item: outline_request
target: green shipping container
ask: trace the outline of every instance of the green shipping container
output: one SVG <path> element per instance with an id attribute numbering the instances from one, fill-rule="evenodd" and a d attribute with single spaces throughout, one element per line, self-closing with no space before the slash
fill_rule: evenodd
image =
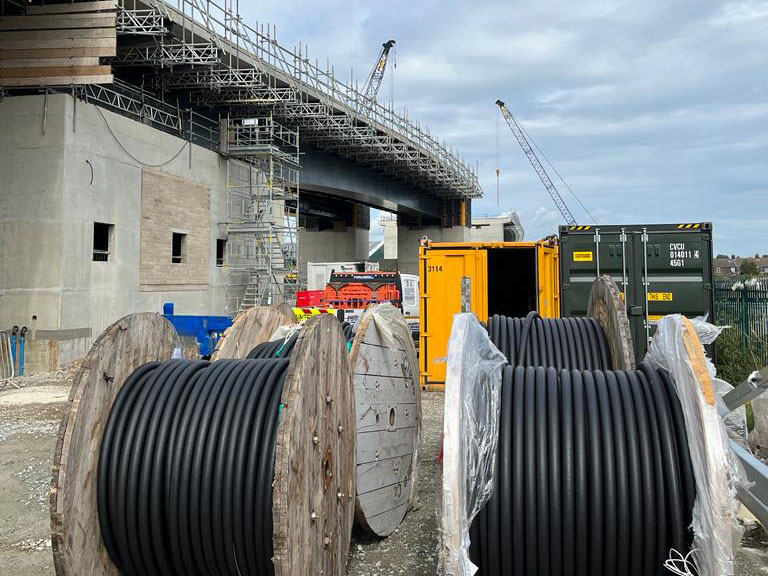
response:
<path id="1" fill-rule="evenodd" d="M 691 318 L 706 315 L 713 321 L 712 238 L 712 223 L 687 223 L 663 225 L 626 225 L 560 226 L 561 316 L 585 316 L 592 282 L 599 275 L 608 274 L 614 279 L 626 302 L 637 362 L 643 358 L 660 319 L 666 314 L 679 313 Z"/>

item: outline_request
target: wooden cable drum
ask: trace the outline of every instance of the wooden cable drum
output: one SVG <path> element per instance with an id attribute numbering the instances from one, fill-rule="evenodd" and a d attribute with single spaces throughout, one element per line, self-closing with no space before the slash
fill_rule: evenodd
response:
<path id="1" fill-rule="evenodd" d="M 72 408 L 63 426 L 55 460 L 52 499 L 54 556 L 58 575 L 84 576 L 130 574 L 239 574 L 244 570 L 255 573 L 283 576 L 306 574 L 344 575 L 354 514 L 355 448 L 353 393 L 346 347 L 338 321 L 321 315 L 306 322 L 290 359 L 201 361 L 169 360 L 178 338 L 169 323 L 156 314 L 130 316 L 109 328 L 95 343 L 76 382 Z"/>
<path id="2" fill-rule="evenodd" d="M 633 370 L 635 366 L 635 359 L 631 333 L 625 303 L 616 284 L 610 276 L 602 275 L 593 282 L 588 302 L 587 315 L 596 319 L 603 329 L 607 338 L 611 353 L 614 370 Z"/>
<path id="3" fill-rule="evenodd" d="M 357 445 L 355 520 L 366 532 L 379 537 L 389 536 L 401 523 L 407 511 L 414 503 L 421 419 L 420 392 L 418 385 L 418 364 L 410 331 L 400 311 L 389 304 L 379 304 L 368 309 L 358 323 L 349 356 L 354 389 Z M 294 353 L 294 340 L 303 330 L 285 339 L 257 343 L 249 358 L 288 357 Z"/>
<path id="4" fill-rule="evenodd" d="M 296 322 L 296 317 L 290 307 L 281 305 L 276 307 L 266 306 L 259 306 L 251 308 L 240 314 L 235 318 L 233 324 L 224 333 L 218 342 L 216 348 L 211 356 L 211 360 L 222 358 L 234 359 L 245 358 L 254 346 L 268 340 L 279 326 Z"/>
<path id="5" fill-rule="evenodd" d="M 417 481 L 418 448 L 420 440 L 421 414 L 418 363 L 410 331 L 400 311 L 389 304 L 379 304 L 368 309 L 359 321 L 350 353 L 357 419 L 357 490 L 355 502 L 355 519 L 364 530 L 379 537 L 390 536 L 401 523 L 406 513 L 413 503 Z"/>
<path id="6" fill-rule="evenodd" d="M 169 321 L 155 313 L 140 313 L 127 316 L 110 325 L 95 341 L 73 381 L 69 399 L 69 407 L 62 421 L 54 454 L 50 501 L 53 558 L 57 576 L 119 575 L 118 571 L 101 543 L 98 520 L 96 474 L 98 462 L 100 441 L 112 404 L 125 379 L 144 363 L 170 359 L 179 338 Z"/>
<path id="7" fill-rule="evenodd" d="M 328 315 L 317 315 L 306 321 L 293 350 L 282 396 L 281 422 L 276 443 L 273 513 L 275 576 L 315 575 L 342 576 L 345 572 L 354 513 L 355 473 L 354 395 L 347 356 L 347 349 L 339 321 Z"/>

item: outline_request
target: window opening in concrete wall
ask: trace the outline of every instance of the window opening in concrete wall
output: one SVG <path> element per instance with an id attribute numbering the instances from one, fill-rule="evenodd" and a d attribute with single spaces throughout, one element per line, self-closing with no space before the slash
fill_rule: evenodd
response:
<path id="1" fill-rule="evenodd" d="M 113 230 L 114 226 L 111 224 L 94 222 L 93 227 L 93 253 L 92 260 L 96 262 L 105 262 L 110 260 L 110 251 L 112 243 Z"/>
<path id="2" fill-rule="evenodd" d="M 224 267 L 226 248 L 226 239 L 217 239 L 216 244 L 216 267 Z"/>
<path id="3" fill-rule="evenodd" d="M 172 263 L 182 263 L 185 261 L 186 251 L 186 234 L 174 232 L 172 235 Z"/>

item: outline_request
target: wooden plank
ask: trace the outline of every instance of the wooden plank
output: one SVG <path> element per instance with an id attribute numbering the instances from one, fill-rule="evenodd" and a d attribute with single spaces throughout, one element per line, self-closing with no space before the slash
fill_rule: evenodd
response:
<path id="1" fill-rule="evenodd" d="M 87 75 L 94 76 L 112 74 L 111 66 L 100 66 L 72 66 L 52 67 L 0 68 L 0 78 L 19 78 L 42 77 L 75 76 L 82 76 Z"/>
<path id="2" fill-rule="evenodd" d="M 98 1 L 55 4 L 40 6 L 33 6 L 31 5 L 27 7 L 27 13 L 31 15 L 60 14 L 83 12 L 91 12 L 109 10 L 116 10 L 117 6 L 116 0 L 100 0 Z"/>
<path id="3" fill-rule="evenodd" d="M 350 354 L 355 392 L 357 445 L 356 451 L 357 489 L 355 504 L 355 519 L 364 530 L 380 537 L 388 536 L 400 525 L 415 495 L 421 420 L 418 365 L 410 331 L 401 314 L 388 304 L 382 304 L 367 310 L 359 322 Z"/>
<path id="4" fill-rule="evenodd" d="M 80 29 L 58 30 L 20 31 L 0 31 L 0 42 L 4 42 L 16 40 L 21 40 L 30 41 L 34 40 L 69 39 L 81 39 L 116 38 L 116 31 L 114 27 L 112 28 L 100 28 Z"/>
<path id="5" fill-rule="evenodd" d="M 41 86 L 63 86 L 87 84 L 110 84 L 114 81 L 112 73 L 107 75 L 97 75 L 44 77 L 22 78 L 7 78 L 0 80 L 0 85 L 6 87 Z"/>
<path id="6" fill-rule="evenodd" d="M 93 14 L 81 14 L 63 15 L 46 17 L 12 16 L 0 17 L 0 30 L 49 30 L 103 28 L 116 28 L 116 17 L 115 13 Z"/>
<path id="7" fill-rule="evenodd" d="M 0 37 L 0 51 L 9 50 L 43 49 L 60 48 L 68 49 L 87 48 L 111 48 L 112 52 L 108 55 L 112 56 L 116 54 L 117 42 L 116 36 L 112 37 L 98 38 L 61 38 L 37 39 L 5 40 Z"/>
<path id="8" fill-rule="evenodd" d="M 358 484 L 357 486 L 358 494 L 370 494 L 397 484 L 410 474 L 410 468 L 412 464 L 412 454 L 394 457 L 360 465 L 358 471 Z M 395 507 L 400 504 L 396 502 L 391 507 Z"/>
<path id="9" fill-rule="evenodd" d="M 302 329 L 292 354 L 281 399 L 283 407 L 275 448 L 275 473 L 273 493 L 273 539 L 275 576 L 317 575 L 338 576 L 345 574 L 354 513 L 355 475 L 355 420 L 354 395 L 346 345 L 339 322 L 332 316 L 324 314 L 309 318 Z"/>
<path id="10" fill-rule="evenodd" d="M 139 366 L 147 362 L 170 358 L 176 343 L 177 335 L 171 324 L 160 315 L 152 313 L 140 313 L 125 317 L 111 325 L 97 338 L 74 379 L 69 401 L 69 408 L 62 420 L 54 456 L 50 500 L 53 559 L 57 576 L 120 576 L 118 569 L 112 562 L 101 540 L 97 504 L 97 474 L 100 440 L 114 400 L 127 377 Z"/>
<path id="11" fill-rule="evenodd" d="M 211 356 L 211 360 L 246 358 L 252 349 L 259 344 L 268 341 L 277 328 L 284 325 L 295 323 L 296 319 L 291 309 L 263 306 L 251 308 L 237 316 L 230 327 L 224 332 Z"/>
<path id="12" fill-rule="evenodd" d="M 706 358 L 703 346 L 692 323 L 687 317 L 683 316 L 682 321 L 685 329 L 683 333 L 683 341 L 689 357 L 693 374 L 697 380 L 706 402 L 711 406 L 715 406 L 716 402 L 712 378 L 709 372 Z"/>
<path id="13" fill-rule="evenodd" d="M 0 69 L 5 68 L 49 67 L 56 67 L 58 68 L 65 67 L 69 68 L 87 66 L 99 66 L 99 57 L 72 57 L 70 58 L 41 58 L 37 59 L 33 58 L 21 59 L 4 59 L 0 58 Z"/>
<path id="14" fill-rule="evenodd" d="M 71 58 L 96 57 L 106 57 L 115 55 L 116 40 L 114 45 L 103 47 L 92 47 L 49 49 L 28 49 L 14 50 L 0 49 L 0 61 L 7 60 L 40 59 Z"/>

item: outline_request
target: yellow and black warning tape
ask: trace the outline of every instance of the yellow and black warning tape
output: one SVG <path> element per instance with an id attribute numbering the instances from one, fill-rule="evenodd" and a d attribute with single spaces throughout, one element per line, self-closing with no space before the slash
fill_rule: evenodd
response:
<path id="1" fill-rule="evenodd" d="M 579 230 L 577 231 L 585 230 L 589 230 L 593 227 L 589 225 L 584 225 L 582 226 L 570 226 L 569 230 Z"/>
<path id="2" fill-rule="evenodd" d="M 677 229 L 696 229 L 701 227 L 701 223 L 687 223 L 685 224 L 679 224 L 677 225 Z"/>

